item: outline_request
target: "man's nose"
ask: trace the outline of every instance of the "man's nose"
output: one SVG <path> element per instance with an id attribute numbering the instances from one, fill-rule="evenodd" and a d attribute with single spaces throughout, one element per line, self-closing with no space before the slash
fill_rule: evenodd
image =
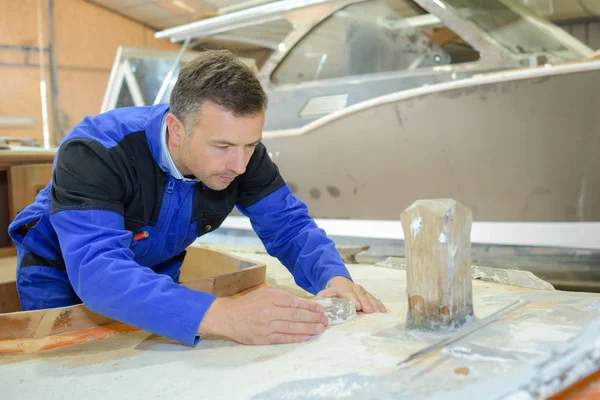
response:
<path id="1" fill-rule="evenodd" d="M 234 172 L 238 175 L 244 174 L 246 167 L 246 160 L 245 155 L 243 149 L 236 148 L 232 153 L 231 157 L 229 161 L 228 169 Z"/>

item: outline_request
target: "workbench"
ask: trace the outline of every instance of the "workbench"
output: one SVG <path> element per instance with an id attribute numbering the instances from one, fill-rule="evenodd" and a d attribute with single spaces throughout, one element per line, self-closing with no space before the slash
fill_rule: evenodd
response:
<path id="1" fill-rule="evenodd" d="M 526 304 L 480 329 L 442 348 L 402 365 L 397 365 L 412 354 L 440 341 L 443 336 L 410 332 L 404 328 L 407 310 L 406 289 L 406 274 L 401 265 L 377 264 L 348 264 L 353 279 L 383 301 L 389 310 L 387 314 L 360 314 L 348 323 L 328 327 L 324 333 L 301 344 L 261 346 L 246 346 L 218 337 L 204 337 L 196 347 L 189 347 L 144 331 L 138 331 L 106 339 L 38 353 L 0 355 L 0 385 L 3 399 L 88 400 L 113 398 L 122 399 L 197 399 L 202 398 L 243 399 L 299 399 L 342 398 L 377 399 L 391 398 L 414 399 L 534 399 L 528 392 L 553 393 L 577 380 L 583 366 L 600 362 L 600 294 L 538 290 L 478 280 L 473 281 L 475 319 L 481 321 L 516 301 L 522 301 Z M 267 281 L 273 288 L 283 288 L 303 297 L 312 297 L 295 285 L 289 272 L 275 259 L 258 251 L 229 249 L 233 255 L 267 264 Z M 576 357 L 579 368 L 569 368 L 569 357 Z M 596 398 L 571 395 L 563 398 Z M 593 390 L 593 382 L 586 387 Z"/>

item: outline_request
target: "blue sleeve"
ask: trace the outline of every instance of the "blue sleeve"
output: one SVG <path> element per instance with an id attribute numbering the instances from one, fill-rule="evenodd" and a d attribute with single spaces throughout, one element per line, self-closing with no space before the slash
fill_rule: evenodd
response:
<path id="1" fill-rule="evenodd" d="M 330 279 L 336 276 L 341 276 L 352 279 L 332 241 L 328 238 L 323 230 L 319 229 L 313 219 L 309 216 L 307 207 L 301 200 L 292 194 L 287 184 L 255 203 L 245 208 L 238 204 L 237 208 L 245 215 L 250 218 L 252 226 L 270 255 L 278 258 L 281 262 L 292 274 L 297 284 L 304 289 L 313 294 L 325 289 Z"/>
<path id="2" fill-rule="evenodd" d="M 212 294 L 196 291 L 175 283 L 170 276 L 156 273 L 149 268 L 141 266 L 133 260 L 133 254 L 129 247 L 133 233 L 124 229 L 124 220 L 121 214 L 111 210 L 85 209 L 71 210 L 57 211 L 51 215 L 51 221 L 58 236 L 68 275 L 75 291 L 89 309 L 105 316 L 193 346 L 198 342 L 197 329 L 204 315 L 216 297 Z"/>

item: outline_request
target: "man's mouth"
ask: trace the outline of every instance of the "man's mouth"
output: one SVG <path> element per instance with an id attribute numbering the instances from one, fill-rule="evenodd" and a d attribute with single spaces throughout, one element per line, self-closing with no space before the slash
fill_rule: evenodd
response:
<path id="1" fill-rule="evenodd" d="M 236 176 L 221 175 L 217 175 L 218 177 L 221 181 L 229 183 L 233 181 L 236 177 Z"/>

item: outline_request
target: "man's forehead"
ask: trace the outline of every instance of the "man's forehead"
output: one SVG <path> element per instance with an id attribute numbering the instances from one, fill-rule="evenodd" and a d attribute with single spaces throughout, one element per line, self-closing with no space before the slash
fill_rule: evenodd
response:
<path id="1" fill-rule="evenodd" d="M 195 132 L 199 133 L 206 141 L 231 145 L 249 145 L 254 144 L 262 140 L 262 131 L 264 124 L 264 113 L 255 114 L 244 116 L 236 116 L 230 111 L 224 109 L 209 102 L 207 102 L 200 108 L 194 129 Z"/>
<path id="2" fill-rule="evenodd" d="M 213 126 L 203 132 L 204 136 L 209 143 L 216 144 L 239 145 L 250 145 L 258 143 L 262 140 L 262 129 L 253 129 L 248 125 L 237 126 L 217 125 L 218 126 Z"/>

